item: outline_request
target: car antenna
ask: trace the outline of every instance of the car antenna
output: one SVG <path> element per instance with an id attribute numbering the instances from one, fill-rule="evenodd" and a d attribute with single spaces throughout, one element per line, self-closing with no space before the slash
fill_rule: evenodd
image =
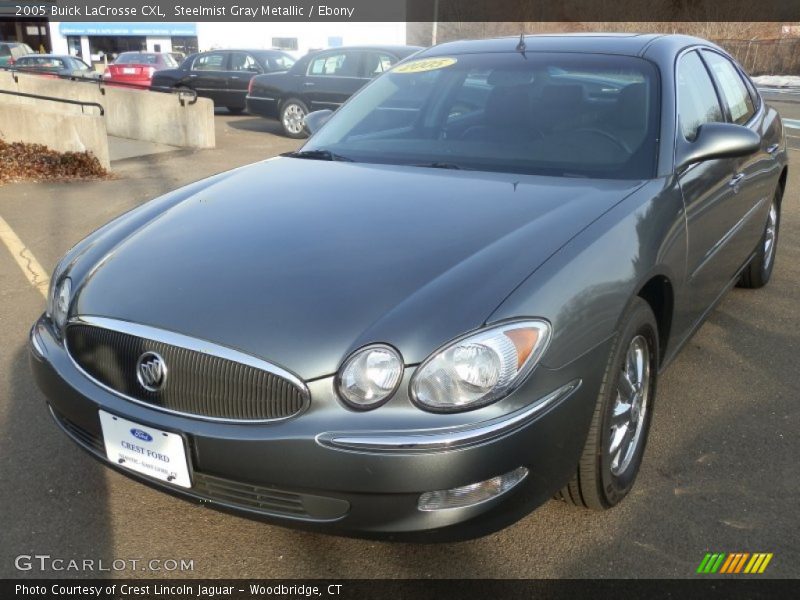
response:
<path id="1" fill-rule="evenodd" d="M 523 31 L 520 35 L 520 39 L 516 47 L 516 51 L 522 54 L 523 58 L 527 59 L 526 54 L 526 50 L 525 35 Z"/>

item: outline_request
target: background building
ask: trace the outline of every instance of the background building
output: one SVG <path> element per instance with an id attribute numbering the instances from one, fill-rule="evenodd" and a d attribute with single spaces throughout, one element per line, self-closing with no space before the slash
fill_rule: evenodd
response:
<path id="1" fill-rule="evenodd" d="M 97 62 L 107 55 L 109 61 L 120 52 L 138 50 L 190 53 L 221 48 L 281 48 L 299 57 L 310 50 L 347 45 L 374 44 L 404 44 L 406 39 L 406 23 L 355 23 L 209 22 L 188 23 L 76 22 L 49 22 L 49 34 L 52 52 L 67 53 Z"/>
<path id="2" fill-rule="evenodd" d="M 51 46 L 48 23 L 46 19 L 42 18 L 28 18 L 24 19 L 0 18 L 0 41 L 15 41 L 27 43 L 30 47 L 36 51 L 47 51 Z"/>

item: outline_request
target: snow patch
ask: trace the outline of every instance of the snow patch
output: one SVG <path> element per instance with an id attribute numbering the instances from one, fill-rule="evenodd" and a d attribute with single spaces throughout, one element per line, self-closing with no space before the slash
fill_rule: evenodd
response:
<path id="1" fill-rule="evenodd" d="M 794 75 L 763 75 L 754 77 L 752 79 L 757 86 L 780 87 L 800 87 L 800 76 Z"/>

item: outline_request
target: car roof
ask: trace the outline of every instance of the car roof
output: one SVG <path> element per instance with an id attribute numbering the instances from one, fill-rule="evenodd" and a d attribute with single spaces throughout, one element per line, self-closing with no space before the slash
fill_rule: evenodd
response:
<path id="1" fill-rule="evenodd" d="M 666 45 L 680 47 L 698 44 L 714 46 L 711 42 L 696 37 L 681 35 L 622 33 L 574 33 L 570 34 L 549 34 L 525 35 L 524 39 L 527 52 L 557 52 L 598 53 L 640 56 L 652 45 Z M 509 52 L 515 51 L 520 40 L 520 35 L 507 37 L 479 40 L 466 40 L 442 43 L 425 51 L 423 56 L 436 56 L 450 54 L 490 53 Z"/>
<path id="2" fill-rule="evenodd" d="M 19 58 L 36 58 L 34 57 L 43 58 L 57 58 L 61 59 L 70 58 L 74 58 L 80 60 L 79 57 L 74 57 L 69 55 L 51 54 L 43 54 L 35 53 L 33 54 L 29 54 Z"/>
<path id="3" fill-rule="evenodd" d="M 322 49 L 313 51 L 311 54 L 316 54 L 321 52 L 355 50 L 375 50 L 407 54 L 424 49 L 420 46 L 402 45 L 354 45 L 352 46 L 341 46 Z"/>
<path id="4" fill-rule="evenodd" d="M 209 50 L 197 53 L 195 54 L 205 54 L 215 52 L 238 52 L 261 53 L 286 53 L 286 51 L 280 49 L 272 48 L 219 48 L 217 49 Z"/>

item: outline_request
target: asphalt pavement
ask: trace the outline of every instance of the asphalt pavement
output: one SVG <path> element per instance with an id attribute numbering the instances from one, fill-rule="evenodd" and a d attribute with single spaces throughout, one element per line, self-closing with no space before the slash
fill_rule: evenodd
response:
<path id="1" fill-rule="evenodd" d="M 42 554 L 56 558 L 101 560 L 107 568 L 113 561 L 182 559 L 193 561 L 193 571 L 183 573 L 125 569 L 109 573 L 120 576 L 158 576 L 298 578 L 319 577 L 476 577 L 499 578 L 572 577 L 692 577 L 705 552 L 769 552 L 775 554 L 763 577 L 800 577 L 799 511 L 800 485 L 800 358 L 800 174 L 791 164 L 776 264 L 771 284 L 763 290 L 732 290 L 661 379 L 649 444 L 640 476 L 631 495 L 617 508 L 598 514 L 551 501 L 512 527 L 482 539 L 453 544 L 423 545 L 343 539 L 270 526 L 196 506 L 142 486 L 92 460 L 61 433 L 51 421 L 28 368 L 26 341 L 29 327 L 43 310 L 44 301 L 7 250 L 0 246 L 0 541 L 0 577 L 98 576 L 109 572 L 17 570 L 16 556 Z M 202 177 L 295 148 L 297 142 L 277 136 L 277 124 L 252 117 L 217 115 L 217 150 L 169 151 L 114 163 L 116 178 L 107 181 L 8 185 L 0 188 L 0 214 L 28 249 L 48 273 L 69 246 L 109 219 L 155 196 Z M 800 118 L 800 104 L 776 100 L 786 118 Z M 790 160 L 797 163 L 800 152 L 791 151 Z"/>

